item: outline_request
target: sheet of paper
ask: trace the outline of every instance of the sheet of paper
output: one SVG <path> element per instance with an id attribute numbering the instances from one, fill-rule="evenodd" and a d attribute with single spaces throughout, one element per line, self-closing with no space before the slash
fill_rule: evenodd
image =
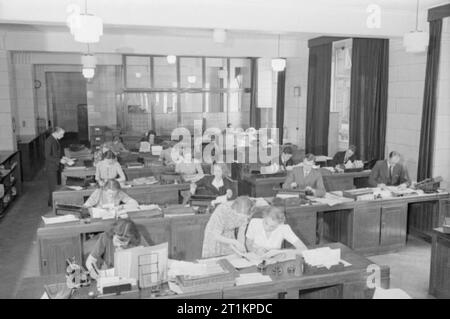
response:
<path id="1" fill-rule="evenodd" d="M 175 283 L 171 281 L 168 282 L 169 288 L 172 292 L 173 292 L 177 294 L 182 294 L 183 292 L 179 286 Z"/>
<path id="2" fill-rule="evenodd" d="M 277 194 L 276 197 L 282 199 L 295 198 L 299 198 L 299 195 L 297 194 Z"/>
<path id="3" fill-rule="evenodd" d="M 266 282 L 270 282 L 273 280 L 267 275 L 263 275 L 260 273 L 249 273 L 247 274 L 242 274 L 237 278 L 236 279 L 236 286 L 246 285 L 260 283 Z"/>
<path id="4" fill-rule="evenodd" d="M 79 221 L 79 218 L 73 215 L 69 214 L 67 215 L 60 216 L 54 217 L 46 217 L 42 216 L 42 218 L 45 224 L 48 225 L 53 224 L 70 222 Z"/>
<path id="5" fill-rule="evenodd" d="M 83 187 L 79 186 L 68 186 L 66 185 L 67 188 L 78 191 L 83 189 Z"/>

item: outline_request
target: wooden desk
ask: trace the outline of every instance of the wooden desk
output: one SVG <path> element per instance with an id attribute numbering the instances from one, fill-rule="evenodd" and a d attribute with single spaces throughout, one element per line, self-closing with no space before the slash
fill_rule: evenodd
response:
<path id="1" fill-rule="evenodd" d="M 139 168 L 129 168 L 123 167 L 124 172 L 127 180 L 131 180 L 142 177 L 146 177 L 151 176 L 160 175 L 166 172 L 174 172 L 173 168 L 167 166 L 159 165 L 152 165 L 147 167 Z M 61 185 L 66 185 L 67 179 L 68 177 L 85 178 L 89 176 L 95 176 L 96 168 L 94 167 L 87 168 L 81 168 L 77 169 L 73 168 L 69 169 L 64 169 L 61 174 Z"/>
<path id="2" fill-rule="evenodd" d="M 275 195 L 273 188 L 278 187 L 286 180 L 286 175 L 280 176 L 246 174 L 244 174 L 240 186 L 240 194 L 248 194 L 253 197 L 267 197 Z M 322 174 L 325 188 L 328 192 L 339 190 L 343 190 L 364 187 L 368 187 L 368 178 L 370 174 L 370 171 L 361 171 L 363 172 L 341 173 L 336 173 Z"/>
<path id="3" fill-rule="evenodd" d="M 406 245 L 408 207 L 412 204 L 421 202 L 434 201 L 439 207 L 441 202 L 449 199 L 449 193 L 409 197 L 369 201 L 349 202 L 331 207 L 323 204 L 292 206 L 285 206 L 286 221 L 305 244 L 310 247 L 323 240 L 342 243 L 359 253 L 370 255 L 397 251 Z M 157 244 L 169 241 L 169 254 L 171 258 L 191 260 L 200 258 L 203 243 L 204 229 L 211 215 L 193 215 L 180 217 L 143 219 L 134 219 L 145 234 L 147 242 Z M 65 270 L 65 258 L 75 256 L 85 256 L 82 248 L 84 233 L 104 232 L 112 223 L 107 221 L 100 221 L 91 224 L 73 223 L 39 227 L 37 234 L 40 247 L 40 260 L 41 274 L 50 274 Z M 324 226 L 322 232 L 317 233 L 317 220 L 322 216 Z"/>
<path id="4" fill-rule="evenodd" d="M 134 186 L 127 188 L 123 188 L 123 191 L 136 200 L 141 204 L 178 204 L 180 201 L 180 191 L 185 191 L 190 189 L 190 184 L 186 183 L 180 184 L 168 184 L 162 185 L 158 184 Z M 53 208 L 54 210 L 57 204 L 69 204 L 82 205 L 89 196 L 93 193 L 96 188 L 92 187 L 78 191 L 76 190 L 72 190 L 64 186 L 63 186 L 58 190 L 53 193 Z"/>
<path id="5" fill-rule="evenodd" d="M 429 294 L 437 298 L 450 299 L 450 234 L 443 233 L 442 227 L 434 229 L 432 236 L 432 241 L 431 260 L 430 273 Z"/>
<path id="6" fill-rule="evenodd" d="M 82 221 L 51 225 L 44 225 L 42 222 L 37 232 L 37 236 L 39 244 L 39 256 L 40 274 L 45 275 L 62 273 L 66 270 L 65 260 L 75 256 L 76 260 L 84 262 L 90 251 L 85 251 L 84 247 L 86 234 L 103 232 L 109 229 L 115 220 L 95 220 L 87 224 Z M 209 219 L 210 215 L 196 215 L 172 217 L 152 218 L 135 217 L 130 216 L 138 226 L 139 231 L 147 242 L 151 245 L 167 242 L 169 243 L 169 257 L 175 259 L 192 261 L 201 258 L 201 254 L 203 242 L 204 230 Z"/>
<path id="7" fill-rule="evenodd" d="M 164 298 L 178 298 L 182 299 L 197 298 L 227 299 L 238 298 L 283 298 L 295 299 L 328 298 L 359 299 L 372 298 L 374 290 L 367 287 L 367 280 L 368 274 L 367 267 L 373 263 L 342 244 L 337 243 L 326 245 L 332 248 L 340 248 L 342 258 L 353 265 L 341 270 L 318 275 L 302 275 L 298 277 L 277 277 L 271 274 L 272 282 L 233 287 L 186 294 L 165 296 Z M 63 275 L 46 275 L 48 276 L 24 278 L 21 282 L 16 298 L 21 299 L 27 298 L 34 299 L 40 298 L 44 292 L 44 285 L 65 282 Z M 120 296 L 112 296 L 109 298 L 130 298 L 137 299 L 151 297 L 148 290 L 145 289 Z M 389 288 L 389 267 L 380 265 L 381 285 L 384 289 Z M 91 287 L 79 290 L 77 298 L 86 298 L 89 291 L 95 291 L 95 285 Z M 254 272 L 257 268 L 253 268 L 241 270 L 241 272 Z"/>

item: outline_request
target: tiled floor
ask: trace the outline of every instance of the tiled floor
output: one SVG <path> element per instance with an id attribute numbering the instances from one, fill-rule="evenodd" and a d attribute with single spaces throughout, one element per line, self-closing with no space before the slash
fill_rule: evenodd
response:
<path id="1" fill-rule="evenodd" d="M 50 210 L 47 206 L 47 192 L 45 176 L 42 171 L 33 182 L 25 183 L 24 194 L 11 208 L 8 213 L 0 222 L 0 298 L 14 298 L 19 283 L 21 278 L 39 275 L 38 254 L 38 246 L 36 240 L 36 231 L 42 216 Z M 410 238 L 406 248 L 397 253 L 370 257 L 371 260 L 379 264 L 385 264 L 390 266 L 391 274 L 391 288 L 401 288 L 414 298 L 430 298 L 427 293 L 429 278 L 430 252 L 430 244 L 418 239 Z"/>

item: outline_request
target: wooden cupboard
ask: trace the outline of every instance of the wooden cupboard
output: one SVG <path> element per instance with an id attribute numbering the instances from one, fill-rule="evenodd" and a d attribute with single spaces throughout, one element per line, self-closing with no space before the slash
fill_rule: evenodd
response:
<path id="1" fill-rule="evenodd" d="M 430 275 L 429 294 L 437 298 L 441 298 L 450 299 L 450 234 L 444 234 L 442 228 L 438 228 L 433 231 L 432 246 L 431 258 Z"/>

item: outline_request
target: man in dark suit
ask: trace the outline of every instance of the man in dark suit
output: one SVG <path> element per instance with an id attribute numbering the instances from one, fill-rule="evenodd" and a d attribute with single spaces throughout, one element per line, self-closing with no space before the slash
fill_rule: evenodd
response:
<path id="1" fill-rule="evenodd" d="M 394 186 L 401 186 L 406 187 L 410 185 L 410 180 L 408 172 L 406 168 L 400 162 L 400 155 L 397 151 L 393 151 L 389 154 L 389 158 L 386 160 L 381 160 L 377 161 L 375 165 L 372 169 L 371 173 L 369 177 L 369 185 L 373 187 Z"/>
<path id="2" fill-rule="evenodd" d="M 315 156 L 312 154 L 307 154 L 304 159 L 301 166 L 294 167 L 291 171 L 288 172 L 286 179 L 283 185 L 283 189 L 296 189 L 305 190 L 308 194 L 308 192 L 317 197 L 321 197 L 325 196 L 326 192 L 323 182 L 322 176 L 319 170 L 313 168 L 315 161 Z"/>
<path id="3" fill-rule="evenodd" d="M 290 170 L 294 164 L 292 159 L 293 153 L 293 151 L 291 147 L 289 146 L 287 146 L 283 148 L 283 149 L 279 159 L 279 163 L 280 167 L 282 167 L 283 170 Z"/>
<path id="4" fill-rule="evenodd" d="M 67 161 L 66 157 L 62 157 L 62 153 L 60 144 L 59 140 L 63 138 L 65 132 L 62 128 L 56 127 L 51 135 L 46 139 L 45 144 L 45 167 L 48 183 L 48 189 L 49 193 L 48 200 L 48 205 L 52 207 L 52 194 L 56 189 L 58 182 L 58 176 L 60 165 L 66 163 Z"/>
<path id="5" fill-rule="evenodd" d="M 350 145 L 348 149 L 346 151 L 342 151 L 338 152 L 334 155 L 333 160 L 334 166 L 343 166 L 349 161 L 354 162 L 356 159 L 355 154 L 356 148 L 354 145 Z"/>

